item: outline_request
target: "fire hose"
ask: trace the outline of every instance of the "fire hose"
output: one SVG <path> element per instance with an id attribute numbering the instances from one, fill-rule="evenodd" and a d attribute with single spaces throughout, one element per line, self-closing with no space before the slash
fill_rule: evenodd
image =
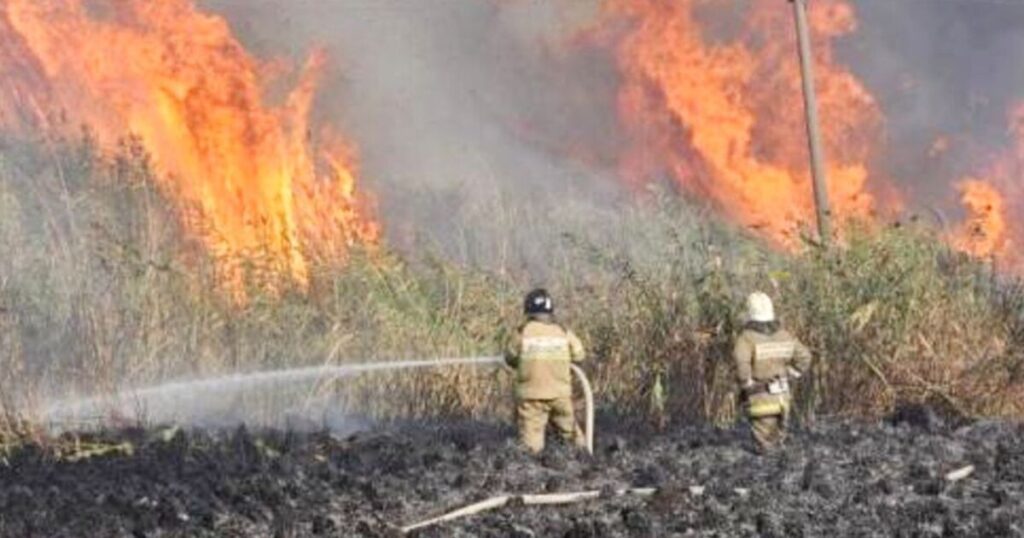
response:
<path id="1" fill-rule="evenodd" d="M 573 374 L 580 386 L 584 397 L 585 410 L 584 423 L 584 435 L 585 447 L 588 453 L 593 454 L 593 448 L 595 424 L 595 418 L 594 403 L 592 387 L 584 371 L 574 363 L 569 366 Z M 433 365 L 430 361 L 419 361 L 415 367 L 440 366 L 455 364 L 492 364 L 499 365 L 504 363 L 504 357 L 491 356 L 493 357 L 480 357 L 461 359 L 448 359 L 435 361 Z"/>
<path id="2" fill-rule="evenodd" d="M 569 504 L 600 498 L 606 493 L 597 489 L 589 491 L 543 494 L 505 495 L 498 496 L 474 503 L 437 517 L 399 528 L 401 533 L 405 534 L 431 526 L 510 505 L 520 504 L 524 506 L 554 505 Z M 655 494 L 657 490 L 653 488 L 631 488 L 617 490 L 612 493 L 616 497 L 629 495 L 648 496 Z"/>
<path id="3" fill-rule="evenodd" d="M 592 388 L 586 375 L 582 369 L 575 365 L 571 365 L 572 371 L 580 385 L 584 396 L 585 406 L 585 428 L 584 432 L 585 440 L 585 446 L 588 453 L 593 454 L 593 449 L 595 422 L 594 404 Z"/>
<path id="4" fill-rule="evenodd" d="M 502 495 L 483 500 L 463 507 L 433 518 L 399 528 L 400 534 L 405 534 L 428 527 L 511 505 L 534 506 L 571 504 L 609 496 L 608 492 L 600 490 L 591 490 L 587 491 L 543 494 Z M 619 497 L 630 495 L 635 496 L 648 497 L 658 492 L 657 488 L 627 488 L 613 491 L 610 496 Z M 975 465 L 968 465 L 945 474 L 945 480 L 952 483 L 966 479 L 975 471 Z M 702 495 L 706 489 L 702 486 L 690 486 L 690 494 L 697 496 Z M 749 495 L 750 490 L 746 488 L 733 488 L 734 493 L 743 497 Z"/>
<path id="5" fill-rule="evenodd" d="M 139 400 L 160 397 L 173 397 L 203 389 L 222 389 L 227 386 L 257 386 L 262 384 L 283 381 L 322 380 L 360 373 L 401 369 L 415 369 L 465 365 L 504 365 L 504 357 L 487 357 L 478 357 L 399 361 L 299 368 L 284 370 L 231 375 L 218 378 L 184 382 L 173 382 L 151 387 L 133 390 L 117 396 Z M 595 490 L 591 491 L 543 494 L 503 495 L 472 504 L 435 518 L 401 528 L 403 534 L 444 522 L 512 504 L 531 505 L 557 505 L 581 502 L 602 497 L 606 492 Z M 594 402 L 592 388 L 584 371 L 572 363 L 570 368 L 583 393 L 585 406 L 584 429 L 584 442 L 587 452 L 593 454 L 595 422 Z M 103 402 L 98 397 L 82 400 L 55 403 L 46 414 L 52 420 L 79 407 L 90 408 Z M 650 488 L 630 488 L 610 492 L 615 496 L 635 495 L 648 496 L 656 491 Z"/>
<path id="6" fill-rule="evenodd" d="M 570 504 L 598 498 L 604 494 L 598 489 L 589 491 L 543 494 L 501 495 L 468 505 L 434 518 L 400 528 L 401 534 L 407 534 L 416 530 L 510 505 L 521 505 L 525 506 Z M 576 365 L 571 365 L 571 370 L 582 390 L 585 406 L 584 435 L 586 451 L 593 455 L 594 425 L 594 404 L 592 388 L 584 371 Z M 636 495 L 645 496 L 653 495 L 656 490 L 652 488 L 632 488 L 616 490 L 614 496 Z M 484 358 L 480 362 L 494 362 L 494 358 Z"/>
<path id="7" fill-rule="evenodd" d="M 583 393 L 585 407 L 584 426 L 584 435 L 585 447 L 588 453 L 593 454 L 593 450 L 595 423 L 594 401 L 592 387 L 584 371 L 576 365 L 572 363 L 571 370 Z M 481 364 L 503 364 L 505 360 L 501 357 L 480 357 L 478 358 L 465 359 L 465 362 Z M 441 366 L 446 363 L 439 361 L 437 365 Z"/>
<path id="8" fill-rule="evenodd" d="M 453 366 L 465 366 L 504 365 L 504 358 L 499 356 L 483 357 L 445 358 L 421 360 L 385 361 L 352 364 L 313 366 L 271 371 L 233 374 L 219 377 L 187 381 L 175 381 L 148 387 L 128 390 L 111 395 L 56 401 L 43 412 L 46 421 L 54 427 L 66 422 L 71 422 L 83 415 L 100 414 L 103 408 L 117 402 L 127 402 L 133 405 L 133 409 L 145 402 L 161 401 L 173 406 L 193 398 L 198 391 L 221 392 L 233 387 L 253 388 L 283 382 L 293 383 L 311 381 L 323 381 L 352 375 L 403 369 L 417 369 Z M 572 372 L 582 388 L 585 404 L 585 444 L 588 452 L 593 453 L 594 425 L 594 404 L 591 386 L 583 370 L 571 364 Z"/>

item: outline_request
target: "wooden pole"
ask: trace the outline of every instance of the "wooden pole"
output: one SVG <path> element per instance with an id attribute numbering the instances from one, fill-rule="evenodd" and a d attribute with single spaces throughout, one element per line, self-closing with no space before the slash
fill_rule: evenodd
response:
<path id="1" fill-rule="evenodd" d="M 824 161 L 824 154 L 821 141 L 811 46 L 811 41 L 806 10 L 807 0 L 789 0 L 793 6 L 798 38 L 799 50 L 809 149 L 810 149 L 811 167 L 819 236 L 822 245 L 827 248 L 831 240 L 831 211 L 829 205 L 828 189 Z"/>

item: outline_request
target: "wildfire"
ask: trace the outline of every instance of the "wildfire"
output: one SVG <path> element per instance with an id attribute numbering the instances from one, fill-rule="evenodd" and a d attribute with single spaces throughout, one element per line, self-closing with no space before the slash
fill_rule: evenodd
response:
<path id="1" fill-rule="evenodd" d="M 990 183 L 972 178 L 962 181 L 958 186 L 962 202 L 968 213 L 968 217 L 963 225 L 953 238 L 953 242 L 956 247 L 977 257 L 988 257 L 1003 252 L 1008 243 L 1006 235 L 1008 231 L 1003 196 Z"/>
<path id="2" fill-rule="evenodd" d="M 995 257 L 1003 261 L 1006 266 L 1019 273 L 1024 269 L 1024 257 L 1016 249 L 1016 241 L 1024 232 L 1024 227 L 1012 216 L 1022 210 L 1019 200 L 1024 193 L 1021 189 L 1020 178 L 1024 171 L 1024 102 L 1011 110 L 1008 133 L 1015 145 L 998 156 L 980 178 L 966 178 L 958 184 L 962 205 L 967 212 L 967 219 L 954 235 L 952 241 L 956 247 L 977 256 Z"/>
<path id="3" fill-rule="evenodd" d="M 623 173 L 632 181 L 643 181 L 660 170 L 667 170 L 686 189 L 710 199 L 734 220 L 759 230 L 783 245 L 792 245 L 794 225 L 811 221 L 813 213 L 798 62 L 790 12 L 774 3 L 753 2 L 736 26 L 711 33 L 700 20 L 701 10 L 710 10 L 726 19 L 737 4 L 695 0 L 606 0 L 604 19 L 606 28 L 621 28 L 623 19 L 630 22 L 615 38 L 616 55 L 623 80 L 619 106 L 620 117 L 636 143 L 633 151 L 623 162 Z M 843 218 L 868 216 L 876 207 L 876 199 L 867 191 L 869 154 L 881 128 L 881 116 L 875 101 L 861 83 L 836 62 L 830 46 L 833 40 L 856 29 L 856 16 L 849 4 L 836 0 L 815 3 L 811 15 L 816 42 L 817 81 L 823 116 L 831 200 L 834 213 Z"/>
<path id="4" fill-rule="evenodd" d="M 379 231 L 357 186 L 358 168 L 354 147 L 338 133 L 309 121 L 326 58 L 322 52 L 313 54 L 297 74 L 295 86 L 277 106 L 266 103 L 270 87 L 279 87 L 281 73 L 248 54 L 222 18 L 202 12 L 189 0 L 0 0 L 0 127 L 48 127 L 49 117 L 65 115 L 92 128 L 103 143 L 112 144 L 129 132 L 137 136 L 155 159 L 165 190 L 180 202 L 189 229 L 204 241 L 220 262 L 223 276 L 233 285 L 241 283 L 235 260 L 264 255 L 300 282 L 307 281 L 310 256 L 343 257 L 352 244 L 377 242 Z M 814 220 L 798 62 L 790 9 L 781 2 L 707 0 L 604 0 L 596 34 L 613 52 L 621 78 L 617 113 L 631 144 L 619 161 L 623 176 L 636 185 L 666 172 L 685 190 L 708 199 L 730 219 L 757 230 L 780 246 L 796 245 L 795 228 Z M 870 218 L 875 211 L 900 207 L 898 190 L 870 176 L 868 165 L 882 136 L 883 119 L 877 102 L 863 84 L 835 56 L 833 44 L 858 30 L 857 13 L 847 0 L 817 0 L 810 11 L 832 210 L 838 218 Z M 1019 143 L 985 173 L 957 183 L 968 218 L 950 242 L 978 256 L 1007 255 L 1013 238 L 1023 231 L 1008 215 L 1017 211 L 1018 179 L 1024 169 L 1024 105 L 1014 113 L 1011 133 Z M 932 158 L 947 153 L 950 143 L 944 135 L 930 150 Z"/>
<path id="5" fill-rule="evenodd" d="M 222 18 L 201 12 L 190 0 L 3 0 L 0 4 L 0 67 L 5 82 L 0 87 L 0 120 L 9 128 L 26 113 L 41 125 L 53 113 L 64 113 L 95 130 L 101 141 L 110 144 L 129 132 L 139 137 L 159 168 L 165 189 L 199 217 L 187 224 L 221 260 L 224 277 L 236 284 L 240 277 L 232 261 L 254 255 L 267 256 L 300 282 L 307 280 L 309 255 L 341 254 L 352 244 L 376 241 L 378 231 L 357 191 L 354 152 L 336 133 L 310 125 L 310 112 L 326 57 L 316 52 L 300 72 L 298 83 L 279 107 L 266 104 L 263 96 L 272 80 L 263 74 L 270 71 L 243 48 Z"/>

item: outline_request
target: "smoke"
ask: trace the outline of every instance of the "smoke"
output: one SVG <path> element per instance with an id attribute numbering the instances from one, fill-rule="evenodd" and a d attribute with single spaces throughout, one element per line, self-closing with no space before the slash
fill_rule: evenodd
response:
<path id="1" fill-rule="evenodd" d="M 844 52 L 854 70 L 878 98 L 886 115 L 888 138 L 880 166 L 903 187 L 921 198 L 920 203 L 949 207 L 954 204 L 955 192 L 950 186 L 953 181 L 986 167 L 991 157 L 1009 144 L 1008 115 L 1011 108 L 1024 97 L 1024 72 L 1016 68 L 1024 59 L 1024 3 L 921 0 L 862 0 L 856 3 L 861 19 L 859 31 L 844 44 Z"/>
<path id="2" fill-rule="evenodd" d="M 588 27 L 600 9 L 600 0 L 552 2 L 537 0 L 303 0 L 284 3 L 276 0 L 207 0 L 206 6 L 225 14 L 246 43 L 263 55 L 299 56 L 318 44 L 327 46 L 336 62 L 336 77 L 320 101 L 320 112 L 343 122 L 360 146 L 364 180 L 376 193 L 392 244 L 408 249 L 427 242 L 467 262 L 508 262 L 508 252 L 527 271 L 545 266 L 544 254 L 560 231 L 614 221 L 615 208 L 630 198 L 616 178 L 615 167 L 625 141 L 614 109 L 620 78 L 609 52 L 572 44 L 572 37 Z M 860 22 L 858 31 L 840 41 L 838 56 L 871 91 L 884 113 L 886 137 L 872 162 L 872 176 L 894 184 L 904 194 L 909 212 L 958 211 L 954 182 L 981 169 L 1009 142 L 1007 112 L 1024 94 L 1024 72 L 1012 68 L 1024 59 L 1024 5 L 931 0 L 863 0 L 854 2 Z M 717 26 L 711 21 L 707 28 L 728 32 L 728 20 Z M 736 0 L 735 10 L 744 11 L 751 0 Z M 523 233 L 507 235 L 515 227 Z"/>
<path id="3" fill-rule="evenodd" d="M 300 57 L 315 46 L 326 46 L 334 63 L 334 77 L 321 94 L 318 112 L 343 125 L 359 146 L 363 183 L 375 194 L 391 245 L 408 250 L 426 245 L 462 261 L 533 273 L 550 264 L 545 259 L 566 229 L 583 229 L 607 221 L 625 193 L 614 174 L 615 154 L 620 135 L 614 112 L 617 75 L 611 57 L 575 51 L 568 41 L 595 15 L 600 2 L 498 2 L 471 0 L 412 2 L 405 0 L 311 0 L 294 2 L 210 0 L 204 5 L 225 15 L 245 43 L 261 55 Z"/>
<path id="4" fill-rule="evenodd" d="M 667 248 L 661 230 L 678 237 L 705 224 L 707 213 L 685 210 L 660 219 L 635 202 L 637 193 L 621 180 L 618 167 L 630 140 L 618 117 L 617 102 L 622 82 L 613 51 L 573 38 L 592 28 L 603 0 L 200 0 L 203 7 L 223 15 L 252 54 L 300 66 L 315 48 L 326 47 L 332 65 L 314 107 L 320 123 L 337 125 L 357 146 L 361 165 L 359 186 L 375 194 L 390 245 L 411 252 L 437 253 L 456 261 L 524 275 L 537 283 L 550 284 L 553 275 L 576 275 L 562 264 L 566 232 L 595 243 L 620 247 L 643 268 L 670 267 L 664 260 L 681 252 Z M 97 208 L 63 178 L 101 177 L 105 172 L 87 168 L 96 159 L 24 155 L 17 147 L 0 156 L 0 176 L 9 177 L 10 192 L 0 191 L 0 210 L 31 217 L 0 222 L 0 243 L 9 252 L 26 252 L 36 237 L 52 237 L 62 258 L 56 259 L 47 251 L 0 261 L 0 293 L 38 299 L 38 308 L 6 322 L 24 324 L 25 342 L 0 346 L 33 358 L 33 366 L 61 360 L 73 369 L 109 363 L 111 356 L 160 356 L 151 370 L 163 375 L 199 352 L 186 346 L 181 354 L 133 336 L 136 327 L 165 326 L 170 315 L 147 306 L 162 301 L 113 286 L 125 277 L 106 259 L 138 261 L 138 279 L 169 279 L 170 261 L 157 254 L 182 251 L 175 215 L 143 211 L 162 196 L 145 170 L 123 170 L 118 157 L 111 168 L 120 177 L 146 176 L 131 183 L 99 182 L 111 201 Z M 860 29 L 839 41 L 837 53 L 876 98 L 887 121 L 870 173 L 904 192 L 908 211 L 959 211 L 954 183 L 967 175 L 980 175 L 1010 143 L 1007 112 L 1024 94 L 1024 72 L 1013 68 L 1024 59 L 1024 6 L 964 0 L 856 0 Z M 715 9 L 701 10 L 701 17 L 712 17 L 734 4 L 738 13 L 764 0 L 714 0 Z M 0 103 L 0 120 L 16 119 L 30 106 L 29 100 Z M 712 41 L 737 30 L 728 20 L 703 21 Z M 0 57 L 22 72 L 17 42 L 0 41 Z M 124 312 L 101 335 L 96 312 Z M 20 90 L 16 77 L 8 77 L 15 92 L 41 102 L 47 97 Z M 270 91 L 282 92 L 294 86 L 297 70 Z M 86 347 L 68 344 L 88 338 L 111 345 Z M 137 256 L 122 245 L 145 244 L 148 250 Z M 128 145 L 121 149 L 128 157 L 143 149 Z M 123 237 L 101 235 L 107 230 L 126 230 Z M 298 344 L 279 336 L 281 350 Z M 777 0 L 779 10 L 789 10 L 786 0 Z M 121 309 L 117 301 L 139 301 Z"/>

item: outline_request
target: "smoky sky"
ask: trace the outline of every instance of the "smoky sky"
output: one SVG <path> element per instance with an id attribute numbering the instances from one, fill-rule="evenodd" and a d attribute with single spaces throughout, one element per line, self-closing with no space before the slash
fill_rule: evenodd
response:
<path id="1" fill-rule="evenodd" d="M 861 21 L 859 31 L 841 44 L 841 55 L 877 97 L 885 111 L 887 136 L 881 156 L 882 166 L 900 185 L 930 204 L 948 207 L 954 196 L 949 184 L 965 175 L 983 172 L 989 161 L 1010 144 L 1008 115 L 1011 108 L 1024 98 L 1024 3 L 963 0 L 856 0 Z M 940 136 L 948 139 L 949 151 L 936 157 L 929 157 L 929 151 Z"/>
<path id="2" fill-rule="evenodd" d="M 541 221 L 557 221 L 571 206 L 592 205 L 597 211 L 614 207 L 623 190 L 614 175 L 614 155 L 620 140 L 614 109 L 616 72 L 611 57 L 573 52 L 564 40 L 592 16 L 597 4 L 591 1 L 548 2 L 544 1 L 493 2 L 485 0 L 210 0 L 202 4 L 224 15 L 246 45 L 261 57 L 285 56 L 299 59 L 314 46 L 327 46 L 334 68 L 323 86 L 316 112 L 339 124 L 359 148 L 364 183 L 374 194 L 391 240 L 400 244 L 422 234 L 442 242 L 495 243 L 480 230 L 498 220 L 487 214 L 505 210 L 513 213 L 502 226 L 536 226 Z M 528 206 L 528 215 L 518 215 L 518 206 Z"/>
<path id="3" fill-rule="evenodd" d="M 336 67 L 322 91 L 317 111 L 342 126 L 360 149 L 365 184 L 377 195 L 384 220 L 396 238 L 425 233 L 443 237 L 470 214 L 517 204 L 537 207 L 535 220 L 555 219 L 568 205 L 585 203 L 612 212 L 624 195 L 615 173 L 615 159 L 625 144 L 616 115 L 615 102 L 619 81 L 612 56 L 606 49 L 572 45 L 568 40 L 594 20 L 600 0 L 207 0 L 202 4 L 226 16 L 244 43 L 262 57 L 300 57 L 316 45 L 327 46 Z M 965 0 L 854 0 L 861 21 L 858 31 L 836 43 L 838 56 L 877 97 L 887 122 L 872 169 L 884 181 L 895 181 L 907 197 L 910 211 L 937 208 L 957 212 L 953 182 L 967 174 L 980 172 L 1008 143 L 1007 111 L 1024 93 L 1024 2 L 1020 4 Z M 735 0 L 738 10 L 747 2 L 776 0 Z M 778 0 L 779 9 L 790 9 L 788 1 Z M 941 138 L 943 151 L 933 151 Z"/>
<path id="4" fill-rule="evenodd" d="M 549 175 L 563 173 L 566 164 L 552 155 L 579 147 L 607 160 L 618 132 L 613 106 L 616 88 L 612 59 L 570 52 L 564 37 L 571 35 L 598 5 L 590 0 L 560 3 L 541 1 L 494 2 L 486 0 L 208 0 L 204 4 L 225 15 L 245 44 L 265 58 L 283 55 L 299 59 L 315 46 L 327 46 L 335 69 L 321 93 L 318 112 L 340 122 L 359 146 L 369 177 L 409 188 L 458 184 L 514 183 L 524 187 L 550 187 Z"/>

